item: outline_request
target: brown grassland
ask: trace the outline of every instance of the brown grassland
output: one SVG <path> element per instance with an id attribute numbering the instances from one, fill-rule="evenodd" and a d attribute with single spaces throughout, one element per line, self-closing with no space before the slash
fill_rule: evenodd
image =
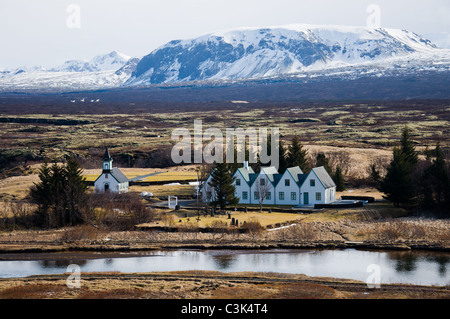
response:
<path id="1" fill-rule="evenodd" d="M 187 183 L 197 180 L 196 165 L 168 167 L 152 159 L 159 148 L 170 148 L 175 142 L 171 140 L 172 129 L 182 127 L 193 129 L 194 119 L 203 119 L 203 129 L 210 127 L 224 128 L 278 127 L 286 144 L 297 133 L 312 159 L 319 151 L 329 155 L 346 153 L 340 162 L 346 164 L 344 173 L 349 183 L 348 190 L 337 195 L 373 196 L 377 201 L 364 207 L 341 209 L 325 209 L 312 213 L 229 212 L 242 224 L 259 225 L 243 233 L 231 225 L 228 215 L 198 215 L 197 211 L 184 209 L 176 211 L 161 207 L 151 209 L 154 215 L 152 222 L 139 225 L 133 230 L 121 231 L 89 226 L 44 230 L 14 228 L 0 231 L 0 260 L 33 258 L 47 252 L 89 251 L 96 250 L 106 253 L 129 252 L 151 249 L 178 248 L 318 248 L 351 247 L 377 249 L 435 249 L 450 251 L 450 220 L 408 217 L 407 211 L 383 200 L 382 194 L 371 186 L 365 185 L 371 164 L 387 163 L 392 155 L 392 147 L 396 145 L 403 127 L 407 124 L 419 149 L 432 148 L 438 143 L 447 153 L 450 148 L 450 104 L 442 102 L 430 103 L 336 103 L 325 102 L 312 105 L 255 106 L 250 103 L 226 108 L 171 112 L 144 110 L 140 112 L 104 114 L 70 112 L 58 114 L 16 114 L 12 112 L 0 115 L 9 118 L 31 119 L 29 123 L 0 122 L 1 157 L 6 163 L 0 173 L 0 218 L 13 216 L 19 206 L 21 212 L 30 213 L 34 208 L 30 201 L 29 189 L 38 179 L 37 172 L 44 159 L 62 159 L 64 155 L 78 154 L 87 181 L 93 181 L 99 175 L 104 147 L 108 146 L 116 163 L 128 178 L 149 182 L 158 182 L 158 185 L 132 186 L 130 192 L 137 198 L 142 191 L 152 192 L 157 202 L 144 202 L 153 205 L 171 194 L 195 200 L 195 187 Z M 230 273 L 192 271 L 139 274 L 97 273 L 83 274 L 81 289 L 68 289 L 65 283 L 67 275 L 51 275 L 22 278 L 0 279 L 0 298 L 56 298 L 107 299 L 115 298 L 260 299 L 315 299 L 450 298 L 450 287 L 427 287 L 407 285 L 383 285 L 381 289 L 368 289 L 365 283 L 329 278 L 314 278 L 301 275 L 266 273 Z M 90 121 L 86 124 L 56 125 L 32 121 L 38 118 Z M 145 227 L 179 227 L 179 232 L 145 231 Z M 217 227 L 221 231 L 199 232 L 208 227 Z M 163 185 L 174 181 L 185 183 L 179 185 Z"/>

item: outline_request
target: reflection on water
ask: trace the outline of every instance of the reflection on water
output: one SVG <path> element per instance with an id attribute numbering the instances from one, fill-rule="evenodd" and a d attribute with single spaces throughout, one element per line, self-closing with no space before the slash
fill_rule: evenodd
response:
<path id="1" fill-rule="evenodd" d="M 101 255 L 93 255 L 88 259 L 73 258 L 69 256 L 63 260 L 49 257 L 45 260 L 7 261 L 0 261 L 0 277 L 20 277 L 41 274 L 66 273 L 68 264 L 78 264 L 83 272 L 104 272 L 108 271 L 129 272 L 175 271 L 186 270 L 213 270 L 225 272 L 238 272 L 243 271 L 288 273 L 305 274 L 309 276 L 344 278 L 366 281 L 369 275 L 367 266 L 375 264 L 381 268 L 381 283 L 405 283 L 431 285 L 450 285 L 450 253 L 438 252 L 396 251 L 364 251 L 352 249 L 343 250 L 247 250 L 243 251 L 225 250 L 182 250 L 152 251 L 139 254 L 123 254 L 122 257 L 105 258 Z"/>
<path id="2" fill-rule="evenodd" d="M 217 266 L 220 270 L 225 270 L 231 267 L 232 264 L 236 258 L 236 256 L 230 255 L 213 255 L 212 257 Z"/>
<path id="3" fill-rule="evenodd" d="M 412 272 L 416 270 L 419 264 L 423 261 L 427 262 L 429 264 L 434 264 L 438 266 L 437 270 L 440 275 L 444 277 L 447 273 L 447 266 L 450 262 L 450 255 L 445 253 L 433 252 L 422 252 L 404 251 L 398 252 L 388 252 L 387 255 L 390 259 L 396 262 L 395 270 L 399 272 Z"/>
<path id="4" fill-rule="evenodd" d="M 80 267 L 86 264 L 88 260 L 75 259 L 77 260 L 69 260 L 63 259 L 65 260 L 43 260 L 39 261 L 40 264 L 42 268 L 46 268 L 50 269 L 67 267 L 72 264 L 76 264 L 80 266 Z"/>

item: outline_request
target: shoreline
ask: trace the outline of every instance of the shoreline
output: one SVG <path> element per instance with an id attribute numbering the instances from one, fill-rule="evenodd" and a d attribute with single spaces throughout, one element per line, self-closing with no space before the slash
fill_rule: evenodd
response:
<path id="1" fill-rule="evenodd" d="M 419 251 L 450 252 L 450 245 L 441 243 L 431 242 L 368 242 L 316 241 L 294 242 L 285 241 L 281 242 L 223 242 L 217 243 L 201 241 L 167 242 L 137 243 L 123 241 L 119 242 L 71 243 L 40 243 L 22 242 L 0 243 L 0 260 L 19 260 L 30 259 L 29 256 L 24 256 L 21 254 L 33 254 L 34 257 L 39 257 L 39 254 L 94 253 L 100 253 L 109 254 L 129 252 L 129 253 L 159 250 L 186 249 L 209 250 L 259 250 L 282 249 L 347 249 L 374 250 L 409 251 L 415 250 Z"/>

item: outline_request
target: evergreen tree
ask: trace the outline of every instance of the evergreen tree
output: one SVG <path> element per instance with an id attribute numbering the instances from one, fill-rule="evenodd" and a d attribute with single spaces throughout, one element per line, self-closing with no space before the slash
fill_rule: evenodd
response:
<path id="1" fill-rule="evenodd" d="M 65 166 L 61 166 L 54 162 L 50 167 L 46 162 L 42 165 L 39 171 L 39 177 L 40 181 L 31 188 L 30 194 L 34 202 L 39 205 L 36 215 L 38 225 L 45 227 L 57 227 L 80 224 L 83 220 L 82 211 L 83 207 L 86 203 L 86 197 L 88 186 L 83 178 L 81 169 L 75 159 L 70 158 Z"/>
<path id="2" fill-rule="evenodd" d="M 65 182 L 64 186 L 65 194 L 66 207 L 65 222 L 66 225 L 75 225 L 83 222 L 82 209 L 82 205 L 84 204 L 88 188 L 88 184 L 86 183 L 85 179 L 82 174 L 82 170 L 77 162 L 74 157 L 70 157 L 67 162 L 64 172 Z"/>
<path id="3" fill-rule="evenodd" d="M 343 191 L 346 189 L 345 184 L 345 180 L 340 167 L 338 166 L 333 177 L 333 179 L 336 185 L 336 191 Z"/>
<path id="4" fill-rule="evenodd" d="M 320 167 L 323 166 L 330 176 L 331 174 L 332 176 L 332 170 L 330 164 L 329 166 L 329 161 L 327 157 L 326 157 L 324 153 L 319 153 L 316 158 L 316 167 Z"/>
<path id="5" fill-rule="evenodd" d="M 397 208 L 401 204 L 409 204 L 414 196 L 414 191 L 411 178 L 410 162 L 400 148 L 394 148 L 393 159 L 388 168 L 386 176 L 382 181 L 380 185 L 380 190 L 385 194 L 385 198 L 392 201 Z"/>
<path id="6" fill-rule="evenodd" d="M 50 168 L 47 163 L 41 165 L 39 170 L 38 175 L 40 182 L 34 185 L 31 189 L 30 195 L 34 202 L 38 204 L 38 208 L 36 213 L 37 223 L 45 227 L 50 227 L 50 221 L 49 208 L 51 201 L 52 194 L 51 189 L 52 177 Z"/>
<path id="7" fill-rule="evenodd" d="M 377 168 L 375 164 L 372 164 L 370 168 L 370 180 L 375 186 L 376 184 L 376 188 L 379 189 L 380 183 L 382 179 L 380 173 Z"/>
<path id="8" fill-rule="evenodd" d="M 233 185 L 234 179 L 225 163 L 216 163 L 215 167 L 213 170 L 210 185 L 214 190 L 214 199 L 213 204 L 219 206 L 223 211 L 227 205 L 237 205 L 239 202 L 239 198 L 235 197 L 235 186 Z"/>
<path id="9" fill-rule="evenodd" d="M 298 136 L 294 136 L 288 149 L 287 162 L 287 167 L 294 167 L 299 166 L 302 171 L 306 172 L 309 166 L 308 159 L 308 153 L 307 151 L 300 142 Z"/>
<path id="10" fill-rule="evenodd" d="M 414 143 L 411 138 L 409 129 L 406 125 L 402 130 L 401 143 L 401 152 L 404 154 L 405 162 L 410 166 L 411 170 L 413 169 L 418 162 L 418 153 L 415 149 Z"/>
<path id="11" fill-rule="evenodd" d="M 448 206 L 450 198 L 450 180 L 444 154 L 441 149 L 439 143 L 433 153 L 435 157 L 430 166 L 424 170 L 421 180 L 421 190 L 423 197 L 422 203 L 424 207 L 432 207 L 438 210 L 444 209 Z"/>
<path id="12" fill-rule="evenodd" d="M 281 174 L 282 173 L 289 167 L 287 163 L 287 153 L 282 141 L 279 138 L 278 145 L 275 146 L 276 152 L 278 152 L 279 157 L 278 162 L 278 170 Z M 268 156 L 271 157 L 272 155 L 271 150 L 272 152 L 272 145 L 271 136 L 270 133 L 267 142 L 267 148 Z M 270 161 L 266 166 L 273 166 L 273 165 Z M 259 166 L 258 171 L 259 172 L 260 171 L 260 167 Z"/>
<path id="13" fill-rule="evenodd" d="M 285 148 L 283 143 L 280 138 L 278 147 L 279 151 L 279 167 L 278 171 L 281 173 L 285 172 L 285 170 L 289 167 L 287 157 L 287 153 L 286 148 Z"/>

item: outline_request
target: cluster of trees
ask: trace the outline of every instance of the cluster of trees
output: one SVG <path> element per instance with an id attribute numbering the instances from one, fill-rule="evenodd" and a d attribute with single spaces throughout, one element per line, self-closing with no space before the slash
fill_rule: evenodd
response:
<path id="1" fill-rule="evenodd" d="M 87 195 L 88 185 L 85 181 L 82 175 L 82 171 L 75 159 L 71 156 L 64 165 L 58 165 L 56 162 L 51 165 L 44 163 L 39 170 L 39 177 L 40 181 L 32 187 L 30 193 L 33 200 L 38 206 L 36 214 L 37 219 L 36 224 L 42 227 L 60 227 L 70 225 L 77 225 L 86 221 L 86 208 L 83 204 L 87 202 Z"/>
<path id="2" fill-rule="evenodd" d="M 308 153 L 308 152 L 301 143 L 298 136 L 294 136 L 291 143 L 288 147 L 287 152 L 284 148 L 281 141 L 280 142 L 280 172 L 283 172 L 286 168 L 299 166 L 306 175 L 313 167 L 319 167 L 323 166 L 336 184 L 336 191 L 343 191 L 346 189 L 343 171 L 340 165 L 336 164 L 334 170 L 330 164 L 329 158 L 322 152 L 317 153 L 315 157 L 311 158 Z"/>
<path id="3" fill-rule="evenodd" d="M 31 199 L 38 206 L 33 219 L 33 226 L 45 228 L 53 228 L 86 224 L 124 230 L 132 229 L 135 224 L 146 222 L 152 219 L 153 214 L 140 199 L 130 194 L 124 194 L 118 195 L 109 193 L 101 194 L 93 194 L 88 192 L 89 186 L 86 182 L 78 162 L 75 158 L 71 157 L 63 164 L 54 163 L 50 165 L 44 162 L 39 171 L 39 181 L 30 190 Z"/>
<path id="4" fill-rule="evenodd" d="M 387 169 L 386 175 L 382 178 L 374 166 L 372 169 L 372 179 L 378 182 L 380 191 L 384 193 L 386 198 L 390 200 L 397 206 L 421 207 L 426 210 L 430 210 L 448 215 L 450 210 L 450 190 L 449 167 L 443 151 L 438 143 L 433 151 L 427 149 L 424 153 L 425 158 L 420 158 L 413 141 L 408 127 L 405 127 L 402 131 L 400 146 L 393 149 L 393 158 Z"/>

